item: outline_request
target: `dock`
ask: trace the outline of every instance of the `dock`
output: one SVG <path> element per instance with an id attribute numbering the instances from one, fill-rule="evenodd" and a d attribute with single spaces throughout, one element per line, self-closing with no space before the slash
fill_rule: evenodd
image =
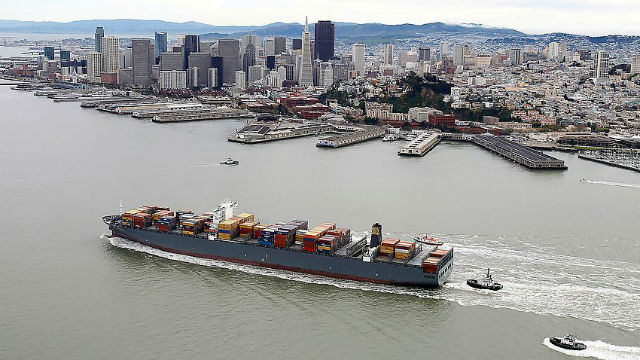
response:
<path id="1" fill-rule="evenodd" d="M 630 152 L 627 154 L 604 153 L 600 154 L 594 152 L 592 153 L 585 153 L 577 155 L 581 159 L 592 161 L 607 165 L 616 167 L 633 171 L 640 172 L 640 154 L 636 154 L 635 156 Z"/>
<path id="2" fill-rule="evenodd" d="M 398 150 L 398 155 L 403 156 L 423 156 L 437 145 L 440 141 L 440 134 L 436 133 L 423 133 L 403 147 L 399 152 Z"/>
<path id="3" fill-rule="evenodd" d="M 499 155 L 511 160 L 531 169 L 540 169 L 563 170 L 567 169 L 563 161 L 545 154 L 541 152 L 505 139 L 499 136 L 485 135 L 475 135 L 472 141 L 476 144 Z"/>
<path id="4" fill-rule="evenodd" d="M 230 136 L 227 141 L 247 144 L 251 144 L 282 140 L 308 136 L 314 136 L 332 130 L 332 126 L 328 124 L 316 123 L 298 124 L 259 122 L 254 122 L 245 126 Z"/>
<path id="5" fill-rule="evenodd" d="M 212 109 L 203 109 L 179 111 L 165 111 L 161 113 L 156 113 L 151 116 L 152 122 L 159 123 L 168 123 L 185 122 L 211 120 L 235 119 L 250 118 L 254 118 L 254 115 L 245 110 L 227 108 L 223 110 L 218 110 L 214 108 Z M 138 114 L 134 113 L 133 117 L 149 117 L 145 114 Z"/>
<path id="6" fill-rule="evenodd" d="M 317 142 L 316 146 L 321 147 L 327 147 L 336 148 L 345 146 L 366 141 L 377 138 L 380 138 L 384 136 L 386 131 L 384 128 L 372 127 L 361 130 L 324 137 Z"/>

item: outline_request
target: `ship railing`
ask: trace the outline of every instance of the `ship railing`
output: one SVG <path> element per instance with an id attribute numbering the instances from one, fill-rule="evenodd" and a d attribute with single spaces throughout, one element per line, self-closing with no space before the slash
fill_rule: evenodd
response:
<path id="1" fill-rule="evenodd" d="M 346 251 L 345 255 L 350 258 L 353 254 L 363 250 L 366 245 L 366 237 L 364 237 L 364 238 L 354 244 L 349 246 L 346 250 Z"/>

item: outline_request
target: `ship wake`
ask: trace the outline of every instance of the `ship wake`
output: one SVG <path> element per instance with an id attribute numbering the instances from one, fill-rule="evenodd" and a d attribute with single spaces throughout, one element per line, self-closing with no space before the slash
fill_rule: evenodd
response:
<path id="1" fill-rule="evenodd" d="M 579 342 L 584 343 L 588 348 L 584 350 L 571 350 L 560 348 L 551 344 L 549 338 L 545 338 L 543 344 L 549 348 L 567 355 L 579 357 L 592 358 L 607 360 L 635 360 L 640 359 L 640 347 L 622 346 L 613 345 L 599 340 L 597 341 L 588 341 L 578 340 Z"/>

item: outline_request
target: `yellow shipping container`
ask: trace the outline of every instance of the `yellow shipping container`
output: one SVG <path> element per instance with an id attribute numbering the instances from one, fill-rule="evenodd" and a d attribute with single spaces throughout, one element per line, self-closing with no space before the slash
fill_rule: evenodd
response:
<path id="1" fill-rule="evenodd" d="M 254 221 L 254 215 L 250 213 L 243 213 L 236 216 L 237 217 L 242 219 L 241 222 L 250 221 Z"/>
<path id="2" fill-rule="evenodd" d="M 408 253 L 396 251 L 395 254 L 395 258 L 398 259 L 404 260 L 405 259 L 408 257 Z"/>

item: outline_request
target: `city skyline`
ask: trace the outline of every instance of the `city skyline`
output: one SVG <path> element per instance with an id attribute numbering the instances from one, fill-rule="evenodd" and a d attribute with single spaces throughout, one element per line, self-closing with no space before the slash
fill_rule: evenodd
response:
<path id="1" fill-rule="evenodd" d="M 160 20 L 176 22 L 196 21 L 206 24 L 226 26 L 254 26 L 276 22 L 299 22 L 302 16 L 309 15 L 309 22 L 328 19 L 337 22 L 400 24 L 408 23 L 415 24 L 438 22 L 453 24 L 473 23 L 488 26 L 513 29 L 531 34 L 561 32 L 585 35 L 606 35 L 611 34 L 640 35 L 634 16 L 637 4 L 632 0 L 618 0 L 610 1 L 592 0 L 577 2 L 573 0 L 547 1 L 532 3 L 519 0 L 507 2 L 500 0 L 489 0 L 480 4 L 466 0 L 454 0 L 444 3 L 423 3 L 424 11 L 416 11 L 416 5 L 407 0 L 393 2 L 393 11 L 389 11 L 387 2 L 358 0 L 347 2 L 328 0 L 323 8 L 315 8 L 310 4 L 294 2 L 288 0 L 271 2 L 267 6 L 252 0 L 241 3 L 222 1 L 211 2 L 198 0 L 190 2 L 191 11 L 187 13 L 181 12 L 179 3 L 144 1 L 128 2 L 116 0 L 107 8 L 97 3 L 87 3 L 81 8 L 73 7 L 70 0 L 60 0 L 53 5 L 41 0 L 25 0 L 25 6 L 4 9 L 3 18 L 25 21 L 53 21 L 68 22 L 84 19 L 83 14 L 98 13 L 105 19 L 120 19 L 125 14 L 136 14 L 135 18 L 143 20 Z M 66 9 L 63 13 L 54 10 L 61 6 Z M 412 11 L 403 11 L 404 7 Z"/>

